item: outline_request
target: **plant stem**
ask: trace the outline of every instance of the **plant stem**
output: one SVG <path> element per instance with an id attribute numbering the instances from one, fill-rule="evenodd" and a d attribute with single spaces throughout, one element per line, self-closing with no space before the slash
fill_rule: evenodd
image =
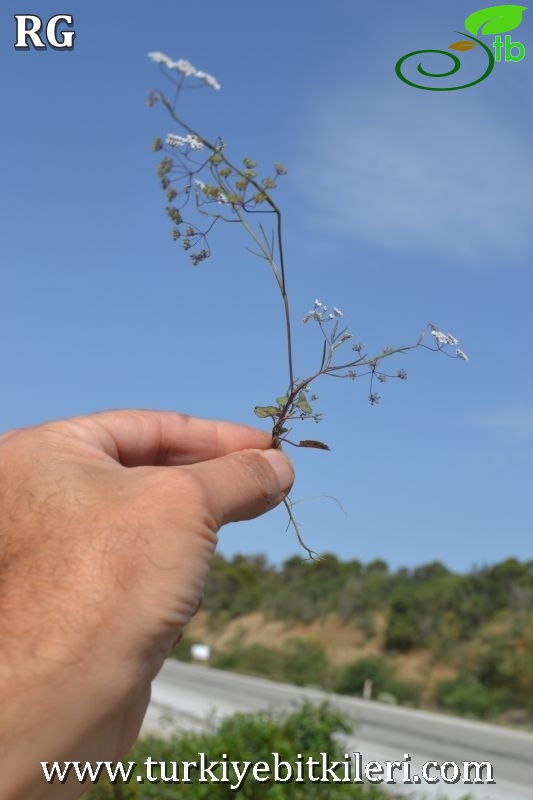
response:
<path id="1" fill-rule="evenodd" d="M 309 559 L 315 561 L 320 560 L 320 555 L 308 547 L 303 540 L 299 529 L 299 525 L 294 516 L 292 510 L 292 504 L 288 496 L 283 501 L 289 517 L 289 524 L 291 524 L 295 532 L 298 541 L 300 545 L 308 554 Z"/>
<path id="2" fill-rule="evenodd" d="M 283 301 L 286 333 L 289 386 L 290 391 L 294 384 L 293 356 L 292 347 L 291 320 L 289 298 L 287 292 L 282 237 L 282 216 L 279 208 L 262 185 L 248 176 L 239 168 L 229 161 L 221 149 L 203 137 L 176 115 L 175 110 L 162 93 L 157 91 L 157 95 L 175 122 L 203 143 L 205 147 L 215 154 L 219 155 L 225 165 L 248 182 L 264 196 L 266 202 L 276 216 L 276 237 L 279 256 L 279 273 L 275 265 L 272 257 L 268 259 L 274 271 Z M 257 236 L 251 235 L 255 242 L 259 244 Z M 247 231 L 251 234 L 251 227 L 246 225 Z M 261 251 L 265 252 L 261 244 Z M 242 217 L 238 214 L 242 221 Z"/>

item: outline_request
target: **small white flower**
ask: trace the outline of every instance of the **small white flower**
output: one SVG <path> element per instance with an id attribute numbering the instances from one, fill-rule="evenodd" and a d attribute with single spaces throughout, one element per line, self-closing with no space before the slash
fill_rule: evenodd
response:
<path id="1" fill-rule="evenodd" d="M 196 179 L 195 178 L 194 183 L 200 190 L 204 190 L 206 186 L 206 184 L 202 181 L 198 179 Z"/>
<path id="2" fill-rule="evenodd" d="M 148 57 L 156 63 L 164 64 L 168 69 L 173 68 L 174 63 L 169 57 L 164 54 L 160 52 L 156 51 L 157 52 L 152 52 L 148 54 Z"/>
<path id="3" fill-rule="evenodd" d="M 456 356 L 461 359 L 465 361 L 467 361 L 469 360 L 468 356 L 460 349 L 458 347 L 456 350 Z"/>
<path id="4" fill-rule="evenodd" d="M 315 308 L 319 308 L 322 307 L 322 303 L 317 299 L 316 298 L 314 302 Z"/>
<path id="5" fill-rule="evenodd" d="M 220 204 L 228 204 L 228 199 L 226 195 L 223 191 L 219 189 L 218 192 L 217 199 L 217 203 Z"/>
<path id="6" fill-rule="evenodd" d="M 191 134 L 186 137 L 187 143 L 191 149 L 196 150 L 200 150 L 204 148 L 204 145 L 199 138 Z"/>
<path id="7" fill-rule="evenodd" d="M 196 77 L 203 80 L 206 84 L 215 90 L 220 90 L 221 87 L 218 81 L 210 74 L 203 71 L 196 71 Z"/>
<path id="8" fill-rule="evenodd" d="M 328 319 L 332 319 L 331 320 L 335 318 L 335 314 L 331 313 L 328 314 Z"/>
<path id="9" fill-rule="evenodd" d="M 337 307 L 333 307 L 333 312 L 334 316 L 338 317 L 342 317 L 343 316 L 343 312 L 339 309 Z"/>
<path id="10" fill-rule="evenodd" d="M 438 343 L 441 344 L 448 344 L 448 336 L 440 331 L 434 328 L 433 328 L 431 332 L 432 336 L 434 336 Z"/>
<path id="11" fill-rule="evenodd" d="M 190 62 L 185 59 L 181 59 L 174 61 L 164 54 L 160 52 L 152 52 L 147 55 L 155 62 L 162 64 L 170 69 L 176 69 L 187 77 L 195 77 L 203 81 L 207 85 L 216 90 L 220 90 L 221 86 L 214 76 L 201 70 L 197 70 Z"/>
<path id="12" fill-rule="evenodd" d="M 186 136 L 182 136 L 175 134 L 168 134 L 166 138 L 166 143 L 172 147 L 179 147 L 187 145 L 193 150 L 200 150 L 205 147 L 199 138 L 192 134 L 187 134 Z"/>
<path id="13" fill-rule="evenodd" d="M 192 76 L 197 77 L 197 71 L 193 65 L 188 61 L 184 59 L 179 59 L 178 61 L 172 62 L 172 66 L 182 73 L 187 77 Z"/>
<path id="14" fill-rule="evenodd" d="M 439 344 L 445 345 L 456 346 L 458 343 L 458 339 L 453 335 L 449 333 L 445 334 L 437 329 L 433 326 L 431 326 L 431 333 Z"/>
<path id="15" fill-rule="evenodd" d="M 169 133 L 166 138 L 166 142 L 169 146 L 174 147 L 178 147 L 184 145 L 184 137 L 174 134 Z"/>

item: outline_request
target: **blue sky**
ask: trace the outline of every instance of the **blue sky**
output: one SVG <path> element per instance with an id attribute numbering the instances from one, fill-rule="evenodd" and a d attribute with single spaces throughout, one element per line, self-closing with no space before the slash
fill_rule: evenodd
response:
<path id="1" fill-rule="evenodd" d="M 134 407 L 166 409 L 254 424 L 253 406 L 268 403 L 286 389 L 282 306 L 267 266 L 246 252 L 246 238 L 232 225 L 214 232 L 211 259 L 195 269 L 171 238 L 149 141 L 176 129 L 160 107 L 147 108 L 147 90 L 165 87 L 164 76 L 146 55 L 155 49 L 216 75 L 223 88 L 186 93 L 179 111 L 193 126 L 210 137 L 223 136 L 230 157 L 252 156 L 266 171 L 278 159 L 290 170 L 275 195 L 284 213 L 288 283 L 294 318 L 296 371 L 303 373 L 320 358 L 317 331 L 299 322 L 316 297 L 340 308 L 353 335 L 373 349 L 413 342 L 428 321 L 455 335 L 470 358 L 468 364 L 419 350 L 393 363 L 408 370 L 409 380 L 385 384 L 379 406 L 367 404 L 368 383 L 327 380 L 316 386 L 323 423 L 304 423 L 296 436 L 327 440 L 332 452 L 291 450 L 297 473 L 295 511 L 309 546 L 347 558 L 385 558 L 392 566 L 420 564 L 438 558 L 459 571 L 512 556 L 532 558 L 530 509 L 533 460 L 533 407 L 530 347 L 533 158 L 531 154 L 533 26 L 528 10 L 513 36 L 527 47 L 523 62 L 497 64 L 487 81 L 459 92 L 422 92 L 401 82 L 393 72 L 396 61 L 411 50 L 445 48 L 459 37 L 466 16 L 481 6 L 449 1 L 364 4 L 333 1 L 324 6 L 274 0 L 266 4 L 204 2 L 199 9 L 178 1 L 38 4 L 32 9 L 45 17 L 71 12 L 77 34 L 73 51 L 16 52 L 14 13 L 31 13 L 31 7 L 6 0 L 0 12 L 0 60 L 4 77 L 1 163 L 4 211 L 0 218 L 0 250 L 3 305 L 0 346 L 3 379 L 2 430 L 109 408 Z M 221 553 L 264 552 L 276 563 L 299 551 L 281 508 L 258 521 L 230 526 L 221 533 Z M 482 51 L 461 54 L 466 77 L 484 70 Z"/>

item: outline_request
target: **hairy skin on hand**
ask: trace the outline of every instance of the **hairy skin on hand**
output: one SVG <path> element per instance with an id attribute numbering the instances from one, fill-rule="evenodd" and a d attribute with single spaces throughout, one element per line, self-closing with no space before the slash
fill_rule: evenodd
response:
<path id="1" fill-rule="evenodd" d="M 284 499 L 293 479 L 292 468 L 283 453 L 272 450 L 270 435 L 244 426 L 195 419 L 168 412 L 114 411 L 13 431 L 0 438 L 0 702 L 2 708 L 0 797 L 4 800 L 78 797 L 87 789 L 71 778 L 65 785 L 45 783 L 39 762 L 61 760 L 118 760 L 136 739 L 149 699 L 150 683 L 199 604 L 220 527 L 227 522 L 256 517 Z"/>

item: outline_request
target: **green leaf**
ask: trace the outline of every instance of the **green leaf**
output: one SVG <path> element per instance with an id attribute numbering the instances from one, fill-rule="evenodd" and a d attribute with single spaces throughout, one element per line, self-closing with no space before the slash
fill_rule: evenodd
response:
<path id="1" fill-rule="evenodd" d="M 286 396 L 281 396 L 276 398 L 276 402 L 279 406 L 283 408 L 287 403 L 288 401 L 288 397 Z"/>
<path id="2" fill-rule="evenodd" d="M 303 412 L 307 414 L 312 413 L 312 409 L 307 400 L 304 393 L 301 392 L 295 405 Z"/>
<path id="3" fill-rule="evenodd" d="M 516 28 L 521 24 L 523 11 L 527 10 L 527 7 L 516 5 L 498 5 L 479 10 L 468 16 L 465 22 L 465 28 L 473 35 L 481 34 L 490 35 L 502 33 L 510 31 Z"/>
<path id="4" fill-rule="evenodd" d="M 275 418 L 280 410 L 275 406 L 257 406 L 254 408 L 254 412 L 258 418 L 265 418 L 270 417 Z"/>

